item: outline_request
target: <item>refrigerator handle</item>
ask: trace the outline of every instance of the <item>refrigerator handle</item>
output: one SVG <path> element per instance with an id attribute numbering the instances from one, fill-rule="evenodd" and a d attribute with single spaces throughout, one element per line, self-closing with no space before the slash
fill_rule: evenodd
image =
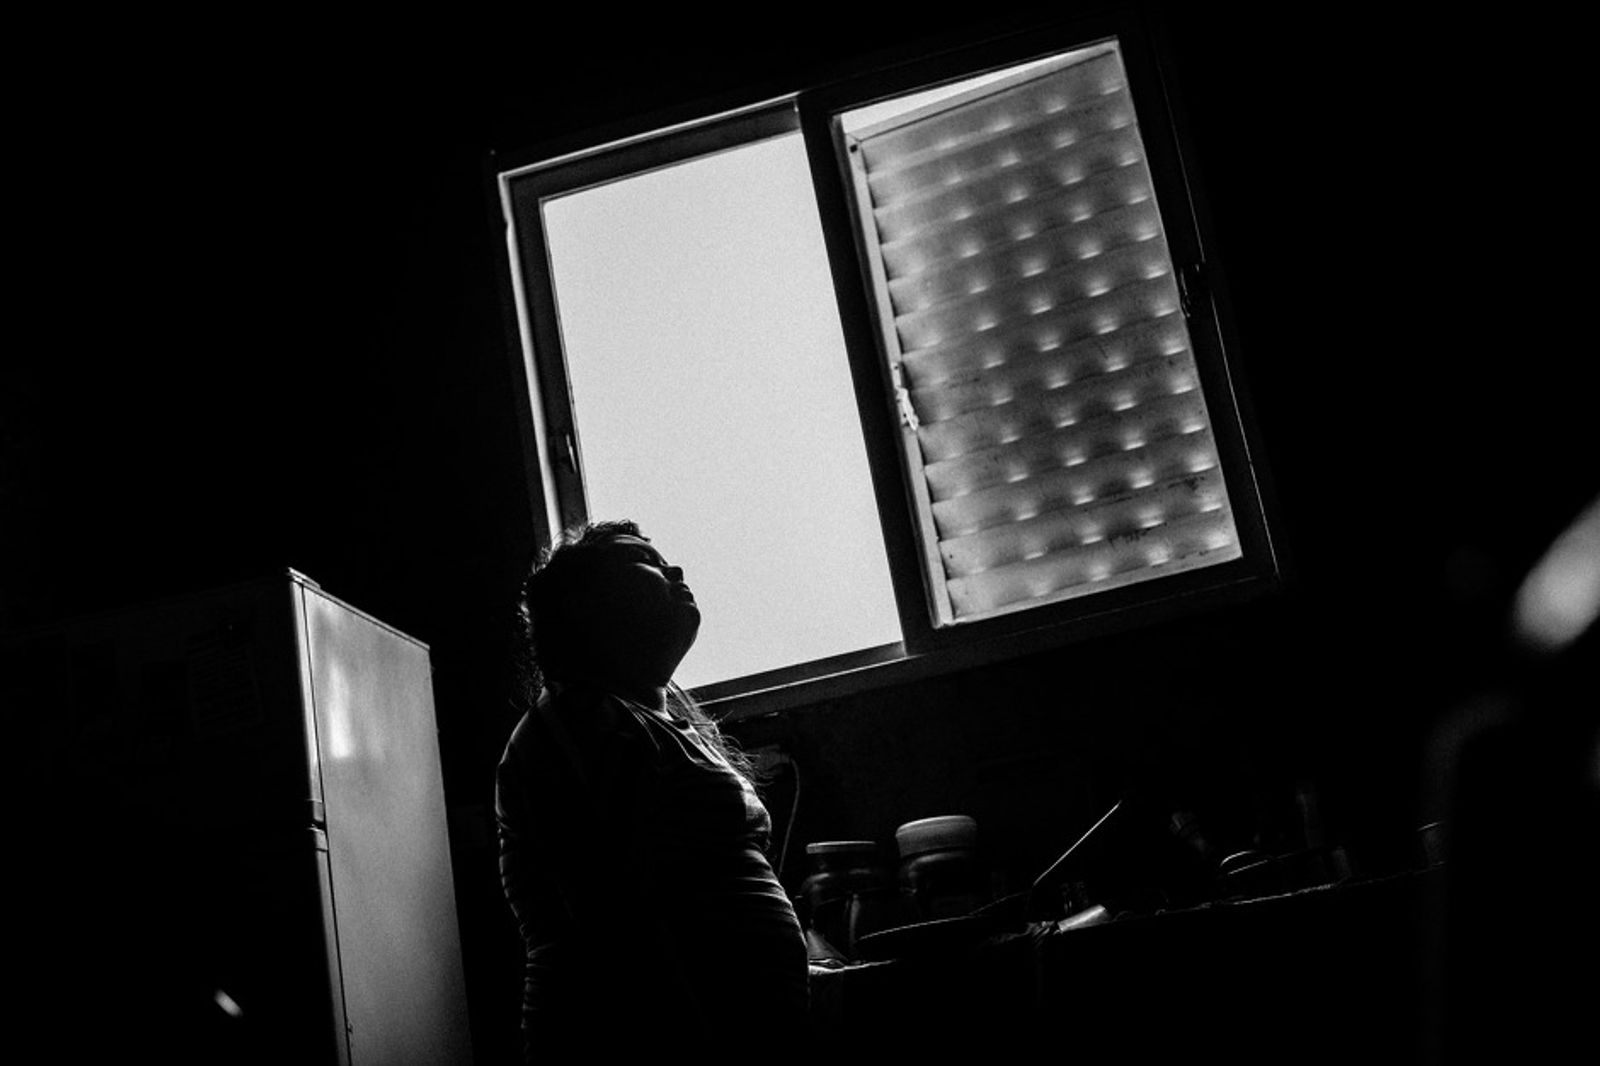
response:
<path id="1" fill-rule="evenodd" d="M 321 829 L 326 829 L 326 814 L 324 802 L 320 799 L 309 799 L 308 804 L 308 810 L 311 826 Z"/>

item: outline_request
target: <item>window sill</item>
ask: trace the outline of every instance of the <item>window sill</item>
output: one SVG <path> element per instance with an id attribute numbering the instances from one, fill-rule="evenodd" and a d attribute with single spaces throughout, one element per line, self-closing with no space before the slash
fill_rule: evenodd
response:
<path id="1" fill-rule="evenodd" d="M 1222 584 L 1141 604 L 1137 609 L 1114 608 L 1024 630 L 1004 632 L 916 652 L 899 643 L 857 654 L 876 660 L 847 665 L 809 664 L 813 671 L 801 677 L 791 675 L 726 683 L 691 692 L 707 713 L 725 723 L 777 715 L 885 689 L 1022 658 L 1087 640 L 1169 622 L 1198 610 L 1210 610 L 1262 596 L 1281 587 L 1280 577 L 1250 574 Z M 720 693 L 715 690 L 737 687 L 739 691 Z"/>

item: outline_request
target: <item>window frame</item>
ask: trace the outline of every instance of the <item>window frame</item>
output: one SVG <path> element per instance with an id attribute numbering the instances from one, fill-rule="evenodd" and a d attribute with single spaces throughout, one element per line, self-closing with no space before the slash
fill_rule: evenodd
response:
<path id="1" fill-rule="evenodd" d="M 542 547 L 558 530 L 585 519 L 581 460 L 539 209 L 540 197 L 618 178 L 797 129 L 804 138 L 903 639 L 898 642 L 697 688 L 694 695 L 715 714 L 736 718 L 769 713 L 1038 652 L 1271 591 L 1284 579 L 1280 553 L 1269 534 L 1270 495 L 1252 414 L 1233 362 L 1237 346 L 1202 194 L 1187 162 L 1192 156 L 1156 28 L 1130 12 L 1037 24 L 752 103 L 641 118 L 627 128 L 596 132 L 574 144 L 531 149 L 490 163 L 506 239 L 508 332 L 528 388 L 520 390 L 519 416 L 535 493 L 535 536 Z M 1243 553 L 1239 559 L 1077 598 L 938 628 L 931 617 L 912 487 L 901 459 L 895 394 L 871 302 L 869 260 L 849 204 L 850 167 L 833 117 L 857 107 L 1112 38 L 1118 41 L 1180 290 L 1190 338 Z"/>
<path id="2" fill-rule="evenodd" d="M 554 533 L 588 519 L 581 476 L 582 452 L 574 417 L 566 352 L 562 342 L 540 203 L 545 196 L 573 191 L 682 162 L 790 130 L 791 99 L 778 99 L 618 140 L 580 148 L 497 170 L 497 192 L 504 218 L 519 346 L 529 391 L 524 430 L 532 430 L 541 482 L 537 487 L 545 514 L 537 536 L 541 546 L 551 543 Z"/>

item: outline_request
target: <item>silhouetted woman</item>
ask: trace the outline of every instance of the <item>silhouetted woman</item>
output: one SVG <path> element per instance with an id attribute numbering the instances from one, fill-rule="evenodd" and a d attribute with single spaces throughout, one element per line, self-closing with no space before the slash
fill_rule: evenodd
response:
<path id="1" fill-rule="evenodd" d="M 526 944 L 523 1033 L 530 1061 L 575 1050 L 600 1053 L 630 1050 L 761 1059 L 789 1058 L 804 1044 L 807 998 L 807 953 L 794 910 L 763 853 L 772 827 L 742 759 L 730 750 L 713 723 L 670 679 L 698 633 L 700 612 L 679 568 L 671 566 L 631 522 L 596 523 L 569 535 L 537 566 L 522 588 L 519 646 L 529 706 L 510 737 L 496 777 L 502 883 Z"/>

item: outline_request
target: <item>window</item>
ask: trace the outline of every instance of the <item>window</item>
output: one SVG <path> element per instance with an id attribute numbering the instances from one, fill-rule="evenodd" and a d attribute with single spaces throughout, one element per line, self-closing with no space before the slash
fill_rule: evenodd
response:
<path id="1" fill-rule="evenodd" d="M 1076 597 L 1239 558 L 1240 551 L 1142 142 L 1119 51 L 1111 42 L 1068 53 L 864 127 L 847 113 L 838 124 L 852 176 L 852 204 L 871 271 L 873 303 L 901 422 L 901 456 L 913 494 L 934 624 L 944 626 Z"/>
<path id="2" fill-rule="evenodd" d="M 689 688 L 897 642 L 901 637 L 827 262 L 801 134 L 794 130 L 543 201 L 551 279 L 561 325 L 586 507 L 594 516 L 633 516 L 688 574 L 706 611 L 700 638 L 680 668 L 678 680 Z"/>
<path id="3" fill-rule="evenodd" d="M 1153 61 L 1134 26 L 1045 29 L 626 140 L 505 169 L 499 175 L 530 394 L 527 412 L 550 530 L 588 517 L 633 516 L 684 565 L 714 611 L 679 679 L 712 701 L 876 676 L 1029 651 L 1164 606 L 1264 584 L 1277 572 L 1193 205 Z"/>

